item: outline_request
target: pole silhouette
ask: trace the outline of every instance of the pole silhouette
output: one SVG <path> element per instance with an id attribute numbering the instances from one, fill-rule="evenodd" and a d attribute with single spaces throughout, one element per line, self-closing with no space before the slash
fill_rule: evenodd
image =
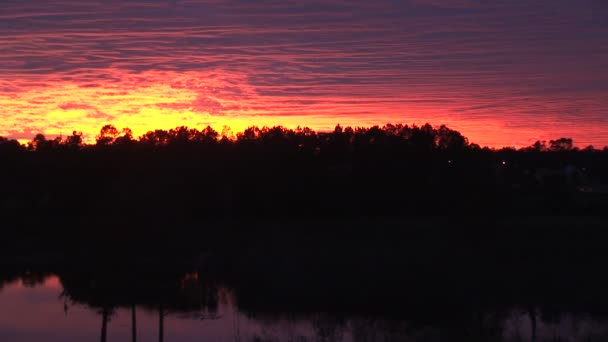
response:
<path id="1" fill-rule="evenodd" d="M 132 342 L 136 342 L 137 340 L 136 321 L 136 308 L 135 304 L 132 304 L 131 310 L 132 312 L 131 318 L 132 324 L 131 328 L 132 332 Z"/>

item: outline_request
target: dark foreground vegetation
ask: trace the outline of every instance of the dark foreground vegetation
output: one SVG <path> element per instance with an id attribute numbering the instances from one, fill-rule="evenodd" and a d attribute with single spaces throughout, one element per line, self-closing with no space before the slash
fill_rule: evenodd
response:
<path id="1" fill-rule="evenodd" d="M 81 255 L 106 255 L 107 248 L 118 254 L 180 255 L 211 248 L 239 256 L 245 255 L 248 247 L 230 248 L 240 242 L 259 241 L 265 244 L 260 250 L 272 250 L 265 241 L 279 245 L 308 231 L 320 230 L 317 238 L 344 249 L 340 242 L 353 234 L 376 234 L 380 245 L 390 246 L 393 240 L 374 233 L 389 222 L 397 224 L 395 240 L 408 239 L 408 227 L 425 223 L 444 232 L 489 231 L 513 217 L 516 227 L 534 222 L 541 227 L 552 227 L 561 222 L 571 222 L 571 226 L 589 221 L 605 223 L 608 205 L 608 150 L 576 149 L 569 138 L 537 143 L 527 148 L 494 150 L 470 144 L 461 134 L 445 127 L 391 125 L 356 129 L 337 127 L 332 133 L 316 133 L 309 129 L 251 128 L 233 137 L 229 133 L 219 134 L 209 127 L 201 131 L 181 127 L 167 131 L 157 130 L 134 140 L 130 131 L 104 126 L 94 144 L 83 144 L 81 134 L 49 140 L 38 134 L 27 147 L 0 138 L 0 212 L 4 251 L 9 255 L 21 252 L 55 250 Z M 282 234 L 267 234 L 265 227 L 278 225 Z"/>
<path id="2" fill-rule="evenodd" d="M 527 148 L 494 150 L 469 143 L 460 133 L 445 127 L 390 125 L 359 129 L 336 127 L 334 133 L 316 133 L 309 129 L 262 128 L 252 127 L 234 137 L 227 130 L 221 135 L 209 127 L 201 131 L 184 127 L 168 130 L 156 130 L 134 139 L 129 129 L 119 130 L 110 125 L 104 126 L 94 144 L 83 144 L 82 134 L 75 132 L 70 136 L 48 140 L 40 133 L 26 147 L 0 137 L 0 190 L 0 212 L 3 216 L 15 214 L 23 220 L 60 218 L 58 222 L 79 224 L 105 221 L 109 225 L 134 219 L 138 223 L 183 220 L 205 221 L 239 218 L 293 218 L 440 215 L 481 216 L 602 214 L 606 207 L 608 192 L 608 149 L 574 148 L 571 139 L 562 138 L 548 143 L 538 142 Z"/>

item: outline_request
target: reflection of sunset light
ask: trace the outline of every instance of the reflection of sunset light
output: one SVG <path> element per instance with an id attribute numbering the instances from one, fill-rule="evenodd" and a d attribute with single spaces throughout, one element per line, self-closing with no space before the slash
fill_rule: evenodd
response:
<path id="1" fill-rule="evenodd" d="M 62 288 L 62 286 L 59 277 L 55 275 L 49 275 L 44 277 L 43 281 L 40 283 L 35 283 L 34 287 L 42 286 L 41 287 L 57 289 L 55 288 Z M 26 275 L 22 278 L 20 278 L 11 283 L 8 284 L 8 286 L 16 288 L 29 288 L 33 286 L 27 285 L 28 281 L 23 279 L 29 277 L 29 275 Z"/>
<path id="2" fill-rule="evenodd" d="M 44 284 L 45 287 L 59 288 L 62 287 L 60 281 L 59 277 L 58 277 L 54 275 L 46 278 Z"/>

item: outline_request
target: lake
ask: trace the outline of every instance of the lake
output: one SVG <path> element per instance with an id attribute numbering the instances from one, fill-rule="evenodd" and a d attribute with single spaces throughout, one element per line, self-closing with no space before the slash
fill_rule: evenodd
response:
<path id="1" fill-rule="evenodd" d="M 321 304 L 316 312 L 313 305 L 301 310 L 297 306 L 290 310 L 266 310 L 263 305 L 239 304 L 239 292 L 205 278 L 201 273 L 190 273 L 179 275 L 153 275 L 139 274 L 123 279 L 104 280 L 81 272 L 50 274 L 24 272 L 0 282 L 0 341 L 169 341 L 173 342 L 190 341 L 354 341 L 435 341 L 458 340 L 481 341 L 606 341 L 608 337 L 608 319 L 603 315 L 582 310 L 566 310 L 537 306 L 471 305 L 460 311 L 447 306 L 445 312 L 435 306 L 433 310 L 412 310 L 404 304 L 402 312 L 369 312 L 354 310 L 342 311 L 336 306 L 329 310 Z M 277 307 L 274 302 L 269 298 L 268 307 Z"/>

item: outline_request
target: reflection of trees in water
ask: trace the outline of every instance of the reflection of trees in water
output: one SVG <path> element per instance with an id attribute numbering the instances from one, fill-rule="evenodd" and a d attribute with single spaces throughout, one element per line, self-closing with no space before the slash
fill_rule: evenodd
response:
<path id="1" fill-rule="evenodd" d="M 353 342 L 400 341 L 443 341 L 447 339 L 457 341 L 501 341 L 503 320 L 501 313 L 491 312 L 475 312 L 469 313 L 463 312 L 450 317 L 439 318 L 434 322 L 422 322 L 414 320 L 389 319 L 357 318 L 349 321 L 349 325 Z"/>
<path id="2" fill-rule="evenodd" d="M 587 313 L 565 312 L 544 317 L 541 313 L 542 307 L 532 311 L 521 309 L 512 310 L 511 314 L 504 322 L 505 328 L 502 341 L 509 342 L 529 341 L 536 342 L 575 341 L 586 341 L 593 342 L 608 341 L 608 325 L 605 317 L 593 317 Z"/>
<path id="3" fill-rule="evenodd" d="M 297 300 L 290 314 L 280 313 L 269 316 L 263 313 L 263 307 L 254 307 L 259 311 L 245 312 L 263 327 L 261 331 L 245 333 L 242 337 L 235 333 L 235 341 L 289 341 L 300 342 L 309 341 L 330 342 L 345 341 L 360 342 L 391 341 L 441 341 L 450 340 L 515 342 L 520 341 L 540 342 L 562 340 L 606 341 L 608 337 L 608 326 L 604 326 L 605 321 L 593 319 L 594 315 L 582 309 L 574 311 L 568 305 L 508 304 L 497 304 L 485 306 L 462 303 L 452 306 L 442 303 L 428 303 L 425 309 L 414 304 L 402 306 L 401 312 L 385 316 L 381 313 L 369 314 L 363 306 L 359 312 L 327 313 L 298 313 Z M 58 276 L 64 288 L 63 294 L 66 300 L 87 305 L 100 314 L 100 341 L 107 341 L 107 331 L 112 322 L 112 315 L 119 309 L 130 310 L 131 318 L 132 341 L 137 341 L 137 322 L 136 307 L 156 313 L 158 318 L 158 341 L 165 341 L 164 325 L 167 314 L 179 318 L 214 319 L 223 318 L 218 312 L 219 302 L 233 300 L 222 297 L 230 296 L 227 292 L 216 286 L 216 282 L 201 278 L 200 273 L 168 272 L 124 272 L 112 270 L 99 270 L 95 272 L 59 272 Z M 3 273 L 0 282 L 21 280 L 23 284 L 40 284 L 45 278 L 45 273 L 35 273 L 29 272 L 22 275 Z M 262 298 L 271 306 L 273 298 L 267 294 Z M 313 303 L 321 308 L 324 303 Z"/>
<path id="4" fill-rule="evenodd" d="M 158 342 L 164 341 L 164 327 L 165 317 L 173 312 L 182 314 L 203 309 L 207 312 L 213 313 L 209 316 L 216 316 L 218 305 L 217 287 L 212 282 L 203 282 L 197 274 L 186 274 L 182 272 L 168 272 L 156 273 L 152 272 L 136 273 L 105 270 L 97 272 L 69 273 L 58 274 L 64 289 L 63 296 L 75 302 L 84 304 L 98 311 L 101 316 L 101 342 L 106 341 L 108 323 L 114 311 L 119 308 L 131 309 L 131 316 L 132 342 L 137 341 L 136 307 L 141 307 L 146 310 L 158 313 Z"/>
<path id="5" fill-rule="evenodd" d="M 75 302 L 82 303 L 94 308 L 107 306 L 112 307 L 131 308 L 135 305 L 154 311 L 160 306 L 170 312 L 187 312 L 204 308 L 209 311 L 216 311 L 218 306 L 218 296 L 217 287 L 211 282 L 205 282 L 201 280 L 197 276 L 193 277 L 180 272 L 155 274 L 151 273 L 120 273 L 112 272 L 82 273 L 60 273 L 59 277 L 64 290 L 64 296 Z"/>
<path id="6" fill-rule="evenodd" d="M 136 306 L 134 302 L 131 307 L 131 326 L 132 338 L 132 342 L 136 342 L 137 340 L 137 323 L 136 310 Z"/>
<path id="7" fill-rule="evenodd" d="M 316 335 L 317 341 L 322 342 L 338 342 L 343 340 L 345 329 L 345 320 L 338 319 L 334 316 L 323 314 L 313 316 L 312 321 L 312 325 Z"/>
<path id="8" fill-rule="evenodd" d="M 292 314 L 282 315 L 273 315 L 274 319 L 266 318 L 259 318 L 266 323 L 262 331 L 238 341 L 257 342 L 294 341 L 319 342 L 329 341 L 376 342 L 406 341 L 416 342 L 421 341 L 438 342 L 442 341 L 501 342 L 524 342 L 587 341 L 593 342 L 606 341 L 608 337 L 608 327 L 605 320 L 593 320 L 589 316 L 564 313 L 547 321 L 543 320 L 541 316 L 523 307 L 509 310 L 488 309 L 454 312 L 448 317 L 437 316 L 434 321 L 426 320 L 422 321 L 412 318 L 383 317 L 324 314 L 313 314 L 300 316 L 296 319 Z M 303 325 L 308 327 L 305 334 L 294 332 L 290 333 L 286 327 L 286 321 L 294 325 Z"/>
<path id="9" fill-rule="evenodd" d="M 112 310 L 107 307 L 103 307 L 100 312 L 102 321 L 101 326 L 101 342 L 106 342 L 107 336 L 107 328 L 108 322 L 113 310 Z"/>

